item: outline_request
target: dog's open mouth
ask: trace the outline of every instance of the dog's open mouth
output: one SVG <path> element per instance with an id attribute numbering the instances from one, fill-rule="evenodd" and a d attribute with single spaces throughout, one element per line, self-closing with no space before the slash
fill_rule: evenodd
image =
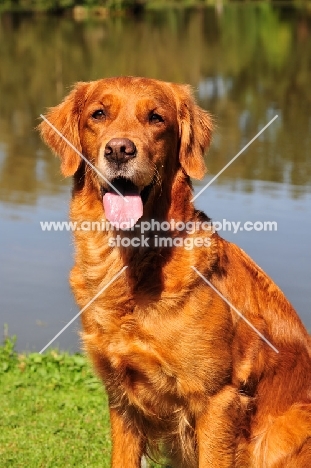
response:
<path id="1" fill-rule="evenodd" d="M 103 204 L 106 217 L 113 226 L 121 228 L 132 228 L 143 215 L 143 206 L 142 193 L 140 193 L 138 187 L 133 184 L 130 180 L 124 178 L 118 177 L 111 182 L 116 191 L 112 188 L 108 190 L 102 190 L 103 194 Z"/>

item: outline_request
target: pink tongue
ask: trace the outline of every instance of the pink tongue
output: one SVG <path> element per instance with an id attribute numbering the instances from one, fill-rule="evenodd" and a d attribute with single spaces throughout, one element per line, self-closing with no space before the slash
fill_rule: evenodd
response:
<path id="1" fill-rule="evenodd" d="M 138 220 L 143 214 L 143 206 L 142 201 L 140 195 L 136 194 L 129 194 L 122 197 L 116 193 L 109 192 L 104 195 L 103 200 L 103 204 L 106 216 L 108 220 L 113 226 L 121 228 L 129 228 L 134 226 Z"/>

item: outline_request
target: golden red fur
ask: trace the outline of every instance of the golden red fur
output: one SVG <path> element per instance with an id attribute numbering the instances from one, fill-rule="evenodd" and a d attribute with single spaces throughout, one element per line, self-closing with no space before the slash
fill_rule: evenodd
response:
<path id="1" fill-rule="evenodd" d="M 115 233 L 108 231 L 75 231 L 75 263 L 70 280 L 78 305 L 84 308 L 123 267 L 128 267 L 82 314 L 84 345 L 106 387 L 109 397 L 112 440 L 112 468 L 139 468 L 142 454 L 164 450 L 172 466 L 180 468 L 306 468 L 311 466 L 311 376 L 310 339 L 298 316 L 277 286 L 242 250 L 220 238 L 217 233 L 199 228 L 194 233 L 177 232 L 184 239 L 205 238 L 205 244 L 191 249 L 179 247 L 110 247 L 109 240 Z M 136 192 L 133 200 L 143 199 L 142 220 L 208 222 L 207 216 L 193 207 L 190 177 L 202 178 L 205 170 L 203 155 L 210 142 L 212 124 L 210 116 L 195 103 L 189 87 L 142 78 L 123 77 L 78 84 L 64 101 L 47 113 L 47 118 L 106 178 L 106 182 L 44 122 L 40 126 L 43 139 L 61 158 L 63 175 L 75 177 L 70 215 L 73 222 L 102 221 L 106 216 L 102 197 L 112 192 L 107 181 L 126 185 Z M 192 265 L 203 275 L 278 349 L 278 354 L 252 330 L 193 270 Z M 138 235 L 136 229 L 121 232 L 121 238 Z M 154 240 L 155 233 L 147 233 Z"/>

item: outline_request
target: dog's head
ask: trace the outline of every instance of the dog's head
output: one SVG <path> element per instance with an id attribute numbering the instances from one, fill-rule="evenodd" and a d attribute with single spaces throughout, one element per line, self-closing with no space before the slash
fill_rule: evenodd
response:
<path id="1" fill-rule="evenodd" d="M 180 168 L 189 176 L 201 179 L 206 171 L 203 156 L 211 139 L 212 122 L 210 116 L 195 103 L 189 86 L 163 82 L 151 79 L 131 77 L 105 79 L 87 83 L 77 83 L 72 91 L 61 104 L 49 110 L 44 121 L 39 126 L 44 140 L 62 160 L 61 170 L 66 177 L 75 174 L 83 160 L 81 154 L 94 166 L 88 172 L 103 199 L 107 218 L 113 221 L 116 216 L 120 220 L 127 218 L 139 219 L 152 187 L 164 181 Z M 56 132 L 55 128 L 63 135 L 64 139 Z"/>

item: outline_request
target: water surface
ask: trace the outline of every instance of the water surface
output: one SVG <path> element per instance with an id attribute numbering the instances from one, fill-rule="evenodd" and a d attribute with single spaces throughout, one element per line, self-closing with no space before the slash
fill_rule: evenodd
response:
<path id="1" fill-rule="evenodd" d="M 197 199 L 196 204 L 215 220 L 248 221 L 277 221 L 277 232 L 222 232 L 223 236 L 239 245 L 258 262 L 284 291 L 295 307 L 307 327 L 311 328 L 310 291 L 311 165 L 310 161 L 311 133 L 311 14 L 306 11 L 268 5 L 245 6 L 231 5 L 222 9 L 180 10 L 150 13 L 141 18 L 117 18 L 79 22 L 66 18 L 4 15 L 0 17 L 0 213 L 1 233 L 0 326 L 7 322 L 10 334 L 18 334 L 18 349 L 40 349 L 78 312 L 68 287 L 68 276 L 72 261 L 73 246 L 70 232 L 41 232 L 40 220 L 67 220 L 70 195 L 70 182 L 61 176 L 58 161 L 42 143 L 35 129 L 40 120 L 39 115 L 48 107 L 58 104 L 74 82 L 121 75 L 138 75 L 191 84 L 202 107 L 211 111 L 217 124 L 212 146 L 207 158 L 209 173 L 205 180 L 195 185 L 197 191 L 232 158 L 277 114 L 278 119 Z M 57 341 L 62 349 L 78 349 L 78 320 Z"/>

